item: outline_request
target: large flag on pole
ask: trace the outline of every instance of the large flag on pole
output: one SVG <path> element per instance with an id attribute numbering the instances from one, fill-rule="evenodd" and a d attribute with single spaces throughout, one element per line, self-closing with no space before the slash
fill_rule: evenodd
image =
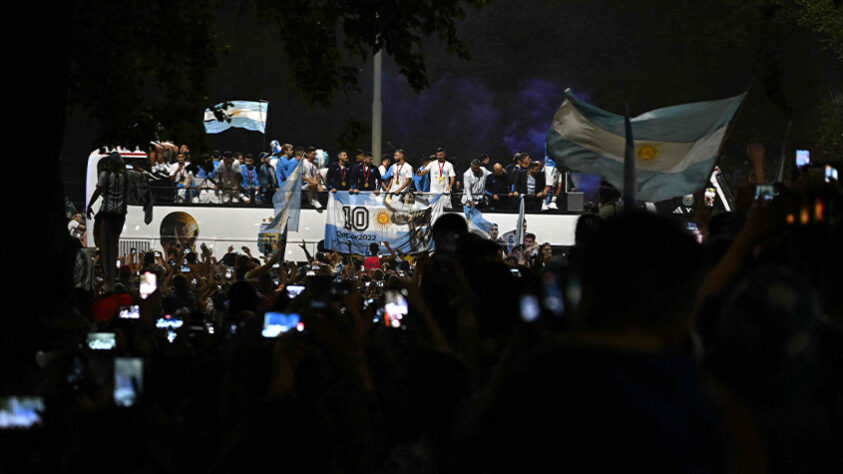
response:
<path id="1" fill-rule="evenodd" d="M 644 201 L 660 201 L 695 192 L 704 186 L 712 170 L 729 124 L 746 93 L 726 99 L 678 105 L 654 110 L 630 119 L 634 143 L 637 199 Z M 625 144 L 625 116 L 610 113 L 577 99 L 569 88 L 565 93 L 566 99 L 556 113 L 547 136 L 546 144 L 548 155 L 559 165 L 571 170 L 600 175 L 618 189 L 623 189 Z"/>
<path id="2" fill-rule="evenodd" d="M 260 100 L 262 101 L 231 101 L 218 104 L 215 108 L 223 117 L 218 117 L 211 108 L 205 110 L 204 118 L 204 122 L 206 133 L 211 134 L 222 132 L 232 127 L 241 128 L 264 133 L 267 119 L 268 101 Z"/>
<path id="3" fill-rule="evenodd" d="M 301 168 L 302 170 L 301 161 L 299 163 L 285 181 L 279 183 L 279 189 L 273 196 L 273 204 L 275 215 L 274 219 L 269 223 L 261 225 L 260 234 L 282 234 L 288 231 L 298 232 L 301 203 L 301 191 L 302 187 Z"/>

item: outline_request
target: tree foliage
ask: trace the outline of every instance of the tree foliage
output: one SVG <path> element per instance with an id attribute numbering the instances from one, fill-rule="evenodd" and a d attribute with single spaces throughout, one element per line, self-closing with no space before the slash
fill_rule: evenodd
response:
<path id="1" fill-rule="evenodd" d="M 170 139 L 177 138 L 195 143 L 201 140 L 201 109 L 197 110 L 197 105 L 206 102 L 207 73 L 215 66 L 217 52 L 214 35 L 213 8 L 217 1 L 193 0 L 135 0 L 115 2 L 103 0 L 78 0 L 71 14 L 71 32 L 67 40 L 71 42 L 69 98 L 70 105 L 84 110 L 100 122 L 102 140 L 107 143 L 145 146 L 151 138 Z"/>
<path id="2" fill-rule="evenodd" d="M 394 61 L 413 89 L 418 92 L 430 85 L 422 50 L 422 43 L 425 38 L 434 36 L 445 43 L 447 51 L 462 59 L 471 59 L 468 50 L 457 34 L 457 22 L 465 18 L 464 4 L 477 7 L 487 4 L 491 0 L 389 0 L 364 2 L 349 0 L 253 0 L 259 13 L 275 20 L 282 36 L 287 59 L 294 65 L 291 81 L 309 103 L 327 106 L 337 92 L 359 92 L 359 69 L 354 60 L 366 61 L 370 55 L 383 49 Z"/>

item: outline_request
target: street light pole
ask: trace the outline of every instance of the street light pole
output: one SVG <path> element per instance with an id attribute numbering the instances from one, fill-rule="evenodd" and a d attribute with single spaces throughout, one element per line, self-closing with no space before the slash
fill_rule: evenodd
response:
<path id="1" fill-rule="evenodd" d="M 382 65 L 382 49 L 374 54 L 373 92 L 372 113 L 372 144 L 371 149 L 375 164 L 380 166 L 381 162 L 382 147 L 381 145 L 382 135 L 382 108 L 381 87 Z"/>

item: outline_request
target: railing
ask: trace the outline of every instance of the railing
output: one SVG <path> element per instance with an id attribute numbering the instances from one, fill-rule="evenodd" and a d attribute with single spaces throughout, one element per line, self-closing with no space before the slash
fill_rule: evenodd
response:
<path id="1" fill-rule="evenodd" d="M 163 180 L 152 182 L 152 189 L 153 201 L 155 205 L 174 205 L 190 207 L 215 207 L 272 208 L 272 202 L 260 201 L 254 198 L 247 202 L 247 193 L 240 189 L 228 189 L 220 187 L 218 191 L 206 188 L 177 188 L 174 182 Z M 555 205 L 542 210 L 541 198 L 528 198 L 527 213 L 563 214 L 578 214 L 583 212 L 582 193 L 562 193 L 555 199 Z M 487 201 L 478 206 L 480 210 L 499 213 L 518 213 L 519 203 L 518 198 L 506 197 L 502 201 L 492 205 Z M 330 192 L 325 191 L 313 193 L 302 190 L 302 209 L 326 208 Z M 452 209 L 462 209 L 462 192 L 451 192 L 450 196 Z M 311 195 L 319 202 L 319 208 L 312 203 Z M 256 191 L 256 195 L 261 191 Z"/>

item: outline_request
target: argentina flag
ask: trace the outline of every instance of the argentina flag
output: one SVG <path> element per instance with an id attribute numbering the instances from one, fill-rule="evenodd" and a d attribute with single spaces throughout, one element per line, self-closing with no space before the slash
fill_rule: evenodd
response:
<path id="1" fill-rule="evenodd" d="M 224 115 L 224 119 L 220 121 L 211 108 L 205 110 L 204 118 L 204 122 L 206 133 L 213 134 L 222 132 L 232 127 L 246 129 L 265 133 L 268 105 L 268 101 L 230 101 L 218 104 L 215 108 L 221 111 Z"/>
<path id="2" fill-rule="evenodd" d="M 729 124 L 744 98 L 746 93 L 726 99 L 685 104 L 657 109 L 631 119 L 636 171 L 636 192 L 638 200 L 656 202 L 696 192 L 706 183 L 714 165 Z M 624 115 L 613 114 L 577 99 L 569 88 L 565 93 L 566 99 L 556 113 L 546 139 L 547 153 L 558 165 L 574 171 L 599 175 L 618 189 L 623 189 L 625 144 Z"/>
<path id="3" fill-rule="evenodd" d="M 302 184 L 301 169 L 302 171 L 301 160 L 287 179 L 283 182 L 279 184 L 279 188 L 273 196 L 273 205 L 275 216 L 271 222 L 261 225 L 260 234 L 275 234 L 280 235 L 284 234 L 288 231 L 297 232 L 299 227 L 299 221 L 301 205 L 301 192 Z"/>

